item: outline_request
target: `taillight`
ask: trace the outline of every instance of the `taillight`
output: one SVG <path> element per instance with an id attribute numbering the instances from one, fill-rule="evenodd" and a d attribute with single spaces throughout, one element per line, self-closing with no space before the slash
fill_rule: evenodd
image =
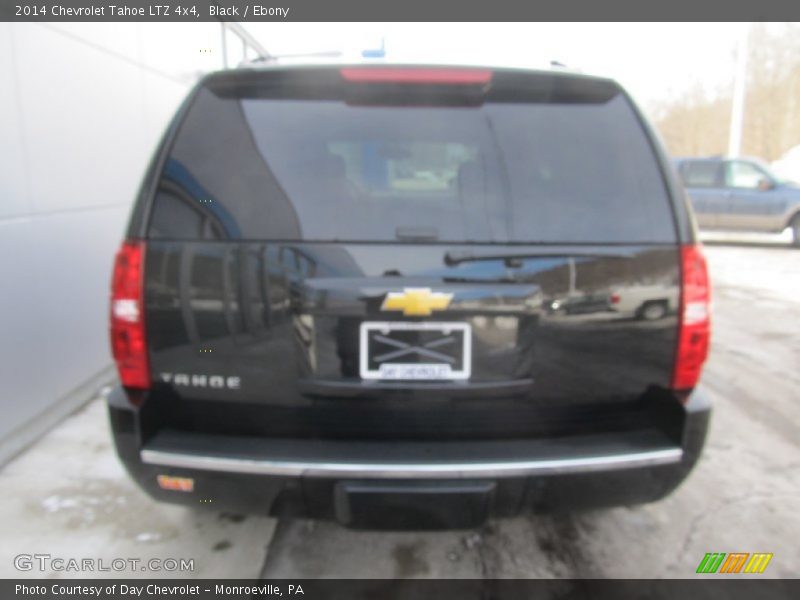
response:
<path id="1" fill-rule="evenodd" d="M 485 69 L 455 68 L 397 68 L 354 67 L 340 69 L 340 73 L 346 81 L 362 83 L 390 83 L 415 84 L 466 85 L 479 85 L 489 83 L 492 79 L 493 71 Z"/>
<path id="2" fill-rule="evenodd" d="M 143 263 L 145 252 L 144 242 L 124 242 L 116 255 L 112 283 L 111 310 L 111 345 L 122 385 L 131 388 L 146 389 L 150 387 L 150 374 L 147 350 L 143 309 Z"/>
<path id="3" fill-rule="evenodd" d="M 672 389 L 680 391 L 690 390 L 697 384 L 708 353 L 710 341 L 710 285 L 705 258 L 702 251 L 702 246 L 698 244 L 681 246 L 681 296 L 677 353 L 672 380 Z"/>

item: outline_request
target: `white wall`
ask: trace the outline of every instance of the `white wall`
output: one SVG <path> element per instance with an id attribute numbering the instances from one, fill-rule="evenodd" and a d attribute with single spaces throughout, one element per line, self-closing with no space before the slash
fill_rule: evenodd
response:
<path id="1" fill-rule="evenodd" d="M 8 439 L 57 405 L 111 362 L 107 329 L 109 281 L 114 253 L 124 233 L 133 198 L 147 163 L 167 123 L 200 72 L 222 67 L 220 24 L 119 23 L 75 24 L 0 23 L 0 415 L 0 440 Z"/>

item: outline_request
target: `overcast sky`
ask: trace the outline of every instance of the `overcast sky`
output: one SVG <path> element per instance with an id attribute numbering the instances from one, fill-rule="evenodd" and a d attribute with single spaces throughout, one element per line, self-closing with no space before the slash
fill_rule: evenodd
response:
<path id="1" fill-rule="evenodd" d="M 385 38 L 388 59 L 417 62 L 472 62 L 519 66 L 540 66 L 554 60 L 590 73 L 610 76 L 621 82 L 646 109 L 661 100 L 676 96 L 698 81 L 710 91 L 732 86 L 736 46 L 746 25 L 734 23 L 514 23 L 510 24 L 462 23 L 246 23 L 246 28 L 257 37 L 270 53 L 277 54 L 338 50 L 350 55 L 359 55 L 361 50 L 380 46 L 381 38 Z"/>

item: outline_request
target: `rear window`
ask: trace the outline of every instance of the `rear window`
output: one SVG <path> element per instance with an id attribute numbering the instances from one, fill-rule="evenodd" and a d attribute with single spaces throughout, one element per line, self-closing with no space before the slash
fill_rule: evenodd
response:
<path id="1" fill-rule="evenodd" d="M 251 239 L 313 241 L 550 242 L 670 242 L 676 238 L 664 183 L 650 144 L 626 97 L 618 92 L 607 98 L 574 101 L 562 97 L 548 101 L 493 101 L 490 94 L 481 103 L 358 103 L 349 98 L 255 94 L 218 94 L 206 88 L 200 89 L 177 134 L 159 182 L 149 230 L 151 237 L 175 239 Z"/>

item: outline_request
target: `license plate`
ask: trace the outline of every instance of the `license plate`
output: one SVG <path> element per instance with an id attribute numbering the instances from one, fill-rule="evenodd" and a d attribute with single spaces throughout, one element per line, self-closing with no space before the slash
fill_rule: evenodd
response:
<path id="1" fill-rule="evenodd" d="M 363 322 L 360 328 L 360 375 L 362 379 L 373 380 L 465 380 L 471 376 L 471 326 L 462 322 Z"/>

